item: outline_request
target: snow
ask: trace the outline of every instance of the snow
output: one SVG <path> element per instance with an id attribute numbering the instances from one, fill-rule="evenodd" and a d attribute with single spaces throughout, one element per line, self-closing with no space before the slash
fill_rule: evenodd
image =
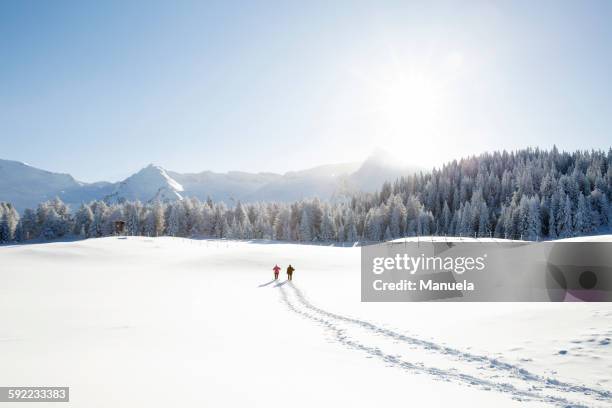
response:
<path id="1" fill-rule="evenodd" d="M 610 371 L 612 367 L 612 305 L 603 303 L 360 303 L 359 247 L 310 246 L 278 243 L 193 240 L 177 238 L 111 237 L 78 241 L 0 247 L 1 272 L 0 305 L 3 321 L 0 330 L 1 385 L 70 385 L 72 407 L 253 406 L 257 407 L 314 406 L 394 407 L 485 406 L 508 407 L 575 406 L 603 407 L 612 404 Z M 272 268 L 276 262 L 285 269 L 289 262 L 296 268 L 294 283 L 272 282 Z"/>
<path id="2" fill-rule="evenodd" d="M 610 242 L 610 235 L 591 235 L 589 236 L 583 236 L 568 238 L 555 241 L 557 242 Z"/>
<path id="3" fill-rule="evenodd" d="M 389 242 L 395 243 L 414 242 L 482 242 L 523 242 L 527 243 L 531 241 L 512 240 L 490 237 L 492 238 L 482 237 L 456 237 L 434 236 L 416 236 L 412 237 L 408 237 L 395 239 Z"/>

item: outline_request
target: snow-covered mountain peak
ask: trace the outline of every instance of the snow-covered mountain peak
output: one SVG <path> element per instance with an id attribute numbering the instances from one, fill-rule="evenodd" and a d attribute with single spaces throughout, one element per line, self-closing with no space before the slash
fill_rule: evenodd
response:
<path id="1" fill-rule="evenodd" d="M 374 167 L 396 168 L 405 167 L 405 163 L 404 163 L 396 156 L 388 151 L 383 149 L 379 147 L 373 150 L 371 154 L 366 158 L 362 164 L 362 167 Z"/>
<path id="2" fill-rule="evenodd" d="M 140 183 L 162 186 L 166 185 L 172 189 L 178 191 L 184 191 L 183 186 L 178 182 L 168 175 L 167 171 L 160 166 L 154 164 L 150 164 L 124 181 L 124 183 L 131 179 L 138 181 Z"/>
<path id="3" fill-rule="evenodd" d="M 362 191 L 375 191 L 380 188 L 385 181 L 392 182 L 401 175 L 410 174 L 414 173 L 418 168 L 402 162 L 396 157 L 383 149 L 378 148 L 362 163 L 358 170 L 351 174 L 350 179 L 353 188 Z"/>
<path id="4" fill-rule="evenodd" d="M 180 192 L 184 191 L 183 186 L 167 174 L 166 170 L 159 166 L 150 164 L 118 184 L 112 194 L 108 195 L 104 200 L 112 202 L 136 200 L 153 201 L 171 201 L 183 199 Z"/>
<path id="5" fill-rule="evenodd" d="M 0 159 L 0 201 L 4 201 L 11 202 L 17 209 L 22 209 L 27 206 L 51 199 L 62 194 L 62 192 L 81 187 L 81 183 L 77 182 L 73 177 L 67 174 L 55 173 L 33 167 L 22 162 Z"/>

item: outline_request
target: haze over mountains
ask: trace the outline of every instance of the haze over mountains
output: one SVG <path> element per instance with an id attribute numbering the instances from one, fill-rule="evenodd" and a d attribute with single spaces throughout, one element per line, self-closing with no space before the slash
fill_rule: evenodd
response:
<path id="1" fill-rule="evenodd" d="M 216 201 L 224 201 L 231 205 L 238 200 L 246 202 L 259 201 L 290 201 L 317 196 L 325 200 L 337 198 L 356 191 L 374 192 L 379 189 L 384 181 L 392 181 L 401 176 L 413 173 L 415 168 L 393 164 L 385 154 L 376 152 L 362 163 L 349 163 L 324 165 L 300 171 L 294 171 L 283 174 L 269 173 L 252 173 L 233 171 L 222 173 L 207 171 L 196 173 L 179 173 L 151 164 L 122 181 L 114 183 L 108 182 L 83 183 L 68 174 L 55 173 L 33 167 L 21 162 L 0 159 L 0 201 L 12 203 L 19 211 L 36 207 L 38 203 L 58 197 L 74 209 L 84 202 L 103 199 L 109 203 L 138 200 L 142 202 L 179 200 L 185 197 L 196 197 L 203 200 L 209 197 Z"/>

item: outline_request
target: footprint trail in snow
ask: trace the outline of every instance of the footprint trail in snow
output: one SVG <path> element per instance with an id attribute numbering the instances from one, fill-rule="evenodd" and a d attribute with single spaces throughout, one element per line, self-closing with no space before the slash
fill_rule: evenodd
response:
<path id="1" fill-rule="evenodd" d="M 314 306 L 291 281 L 286 284 L 278 284 L 274 286 L 280 293 L 282 302 L 293 312 L 322 326 L 329 332 L 337 342 L 348 348 L 365 353 L 369 357 L 378 358 L 387 364 L 410 372 L 427 374 L 439 380 L 450 381 L 465 385 L 478 387 L 490 391 L 504 393 L 517 400 L 542 402 L 552 406 L 571 407 L 603 407 L 612 405 L 612 392 L 564 382 L 532 373 L 516 365 L 505 363 L 494 358 L 465 352 L 430 341 L 402 334 L 367 321 L 337 314 Z"/>

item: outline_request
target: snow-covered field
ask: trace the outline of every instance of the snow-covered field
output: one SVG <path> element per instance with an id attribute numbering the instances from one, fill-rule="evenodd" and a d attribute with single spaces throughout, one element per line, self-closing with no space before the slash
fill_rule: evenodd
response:
<path id="1" fill-rule="evenodd" d="M 562 303 L 360 303 L 360 248 L 192 240 L 173 238 L 114 237 L 73 242 L 0 247 L 0 362 L 0 386 L 70 386 L 71 407 L 284 407 L 343 406 L 359 407 L 534 406 L 612 406 L 612 304 Z M 293 283 L 271 281 L 273 264 L 285 267 L 291 262 L 296 269 Z"/>

